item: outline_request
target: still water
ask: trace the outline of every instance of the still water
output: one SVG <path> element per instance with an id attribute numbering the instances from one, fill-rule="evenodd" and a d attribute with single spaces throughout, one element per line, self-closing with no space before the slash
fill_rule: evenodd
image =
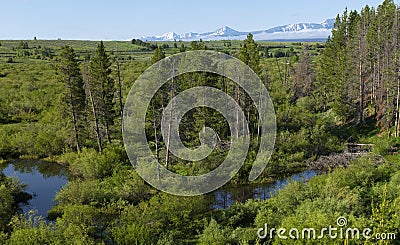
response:
<path id="1" fill-rule="evenodd" d="M 275 194 L 279 190 L 285 187 L 289 182 L 293 181 L 297 181 L 306 182 L 318 173 L 310 169 L 302 172 L 293 174 L 289 177 L 281 178 L 276 179 L 274 182 L 270 183 L 256 184 L 252 185 L 228 186 L 222 188 L 214 192 L 213 193 L 214 199 L 212 207 L 216 209 L 223 209 L 228 207 L 232 205 L 236 202 L 244 203 L 247 200 L 252 199 L 256 199 L 265 200 L 271 198 L 271 194 Z"/>
<path id="2" fill-rule="evenodd" d="M 30 210 L 37 210 L 37 214 L 47 218 L 47 213 L 55 204 L 54 199 L 57 192 L 68 182 L 67 172 L 67 168 L 58 164 L 41 160 L 30 160 L 14 160 L 1 165 L 0 169 L 6 176 L 18 178 L 21 183 L 25 183 L 27 187 L 26 191 L 33 197 L 28 204 L 21 207 L 24 214 Z M 272 196 L 270 195 L 283 188 L 291 181 L 306 181 L 318 174 L 314 171 L 308 170 L 303 172 L 294 174 L 285 178 L 279 178 L 272 183 L 251 185 L 231 186 L 227 186 L 215 191 L 211 194 L 213 197 L 212 208 L 219 209 L 226 208 L 232 205 L 236 202 L 244 202 L 249 199 L 257 199 L 266 200 Z"/>
<path id="3" fill-rule="evenodd" d="M 4 164 L 2 164 L 0 169 L 7 177 L 15 177 L 19 179 L 20 183 L 23 183 L 27 185 L 26 192 L 32 195 L 32 198 L 27 205 L 21 206 L 23 212 L 25 213 L 31 210 L 37 210 L 37 214 L 47 218 L 47 213 L 55 203 L 54 201 L 55 195 L 68 181 L 66 168 L 55 163 L 42 160 L 30 160 L 13 160 Z"/>

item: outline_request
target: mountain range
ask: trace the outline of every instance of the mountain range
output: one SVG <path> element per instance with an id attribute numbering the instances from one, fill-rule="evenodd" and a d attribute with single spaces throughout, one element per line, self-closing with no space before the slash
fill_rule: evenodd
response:
<path id="1" fill-rule="evenodd" d="M 225 26 L 214 31 L 202 33 L 190 32 L 183 34 L 178 34 L 174 32 L 169 32 L 159 36 L 144 36 L 138 39 L 145 41 L 173 41 L 175 40 L 190 41 L 202 39 L 203 40 L 241 40 L 245 39 L 248 33 L 252 33 L 255 40 L 306 40 L 325 39 L 330 35 L 334 25 L 335 19 L 327 19 L 320 23 L 306 23 L 290 24 L 276 27 L 264 30 L 243 32 L 235 30 L 227 26 Z"/>

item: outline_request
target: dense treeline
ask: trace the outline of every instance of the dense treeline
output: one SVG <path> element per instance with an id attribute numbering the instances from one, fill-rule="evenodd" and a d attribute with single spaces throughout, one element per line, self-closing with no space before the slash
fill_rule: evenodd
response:
<path id="1" fill-rule="evenodd" d="M 386 0 L 377 9 L 367 6 L 359 12 L 346 10 L 341 16 L 337 16 L 332 35 L 327 42 L 321 59 L 317 82 L 318 98 L 320 108 L 327 109 L 331 108 L 342 118 L 343 122 L 356 121 L 363 124 L 370 117 L 374 118 L 381 131 L 387 131 L 389 136 L 399 136 L 399 113 L 400 85 L 399 68 L 400 38 L 399 31 L 400 25 L 399 18 L 400 8 L 390 0 Z"/>
<path id="2" fill-rule="evenodd" d="M 143 40 L 137 39 L 133 39 L 132 38 L 131 43 L 134 44 L 145 47 L 151 50 L 153 50 L 157 48 L 157 45 L 142 41 Z"/>

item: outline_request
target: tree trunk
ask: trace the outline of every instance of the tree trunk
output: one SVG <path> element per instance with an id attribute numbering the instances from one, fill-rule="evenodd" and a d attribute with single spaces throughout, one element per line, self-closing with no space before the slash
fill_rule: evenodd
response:
<path id="1" fill-rule="evenodd" d="M 91 104 L 92 110 L 95 126 L 95 130 L 97 141 L 98 147 L 100 154 L 102 151 L 102 141 L 100 132 L 99 125 L 98 117 L 94 100 L 93 96 L 92 89 L 89 83 L 88 68 L 86 64 L 84 67 L 84 78 L 85 86 L 89 94 L 89 99 Z"/>
<path id="2" fill-rule="evenodd" d="M 88 86 L 89 96 L 92 108 L 93 117 L 94 117 L 95 126 L 95 130 L 98 146 L 100 154 L 102 151 L 102 141 L 99 126 L 98 118 L 97 114 L 94 100 L 91 88 L 92 87 Z"/>
<path id="3" fill-rule="evenodd" d="M 360 98 L 359 113 L 359 122 L 362 123 L 364 122 L 364 118 L 363 114 L 364 110 L 364 87 L 363 68 L 362 60 L 360 58 L 359 65 L 359 94 Z"/>
<path id="4" fill-rule="evenodd" d="M 393 39 L 394 42 L 393 49 L 396 54 L 395 57 L 395 65 L 394 70 L 395 68 L 395 76 L 397 84 L 396 107 L 395 112 L 395 137 L 399 137 L 399 121 L 400 113 L 399 115 L 400 99 L 400 81 L 399 70 L 398 66 L 400 62 L 399 61 L 400 58 L 398 53 L 399 51 L 398 37 L 399 33 L 399 26 L 398 11 L 396 8 L 396 11 L 393 28 L 394 40 Z"/>
<path id="5" fill-rule="evenodd" d="M 400 117 L 399 113 L 400 91 L 400 79 L 398 76 L 397 78 L 397 90 L 396 107 L 396 114 L 395 125 L 395 137 L 398 137 L 399 135 L 399 128 L 400 130 L 399 121 L 400 120 L 399 117 Z"/>
<path id="6" fill-rule="evenodd" d="M 236 120 L 235 131 L 236 139 L 240 138 L 239 137 L 239 110 L 237 109 L 235 110 Z M 238 105 L 240 105 L 240 97 L 239 93 L 240 93 L 239 89 L 239 85 L 236 84 L 235 89 L 236 87 L 236 100 Z"/>
<path id="7" fill-rule="evenodd" d="M 110 145 L 111 141 L 109 129 L 109 125 L 107 120 L 106 118 L 105 125 L 106 134 L 107 138 L 107 141 Z"/>
<path id="8" fill-rule="evenodd" d="M 124 128 L 123 119 L 123 110 L 122 93 L 122 86 L 120 72 L 120 65 L 118 59 L 117 60 L 117 72 L 118 80 L 119 92 L 119 96 L 120 112 L 121 121 L 122 133 Z"/>
<path id="9" fill-rule="evenodd" d="M 165 163 L 166 169 L 168 169 L 169 157 L 169 149 L 170 143 L 171 129 L 171 125 L 172 113 L 174 109 L 174 105 L 172 105 L 172 109 L 170 111 L 168 126 L 168 129 L 166 143 L 166 150 Z M 173 99 L 175 95 L 174 81 L 174 77 L 172 77 L 172 81 L 171 88 L 172 86 L 171 96 L 171 100 Z"/>
<path id="10" fill-rule="evenodd" d="M 77 118 L 75 110 L 73 104 L 72 100 L 73 98 L 71 91 L 70 94 L 71 106 L 71 110 L 73 125 L 74 130 L 76 145 L 77 151 L 80 152 L 81 146 L 80 148 L 79 140 L 79 136 L 77 126 Z"/>
<path id="11" fill-rule="evenodd" d="M 156 120 L 156 116 L 154 107 L 154 103 L 153 102 L 152 107 L 154 116 L 153 125 L 154 132 L 155 144 L 156 159 L 157 163 L 159 159 L 158 156 L 158 142 L 157 131 Z M 157 165 L 157 173 L 158 181 L 160 181 L 160 168 L 158 163 Z"/>

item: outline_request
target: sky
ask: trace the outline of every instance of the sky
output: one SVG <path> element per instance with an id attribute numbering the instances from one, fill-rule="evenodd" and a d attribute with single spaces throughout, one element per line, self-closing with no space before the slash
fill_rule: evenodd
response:
<path id="1" fill-rule="evenodd" d="M 384 0 L 303 0 L 271 0 L 247 1 L 229 0 L 166 1 L 156 0 L 111 0 L 107 1 L 99 0 L 3 0 L 1 4 L 0 25 L 0 39 L 31 39 L 35 36 L 39 39 L 59 39 L 108 40 L 127 40 L 144 36 L 162 35 L 164 33 L 172 31 L 181 34 L 188 32 L 204 32 L 213 31 L 225 25 L 239 31 L 252 31 L 269 29 L 276 26 L 294 23 L 307 22 L 319 23 L 326 19 L 335 17 L 338 13 L 342 14 L 345 8 L 359 10 L 367 4 L 376 7 Z"/>

